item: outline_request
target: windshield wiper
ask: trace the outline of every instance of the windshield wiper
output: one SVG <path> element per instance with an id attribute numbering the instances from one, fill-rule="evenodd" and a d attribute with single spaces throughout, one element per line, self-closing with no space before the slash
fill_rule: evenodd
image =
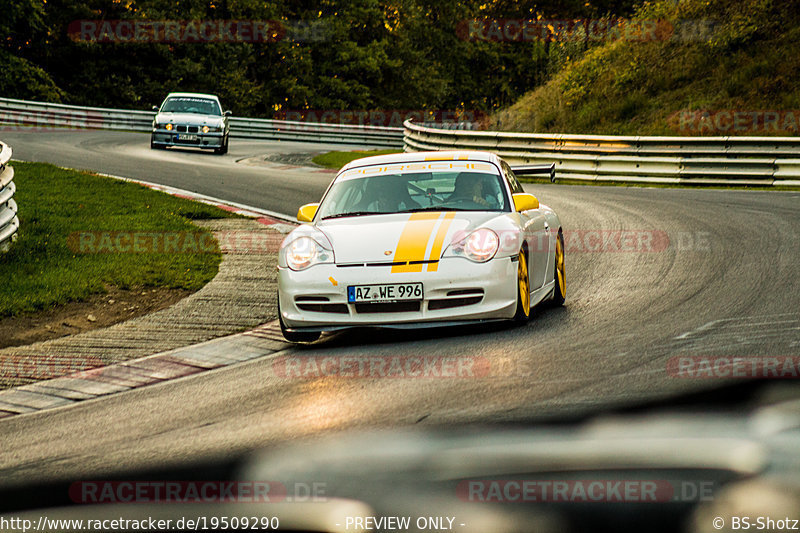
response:
<path id="1" fill-rule="evenodd" d="M 408 213 L 430 211 L 477 211 L 474 209 L 469 209 L 453 207 L 437 206 L 431 206 L 425 207 L 416 208 L 400 211 L 400 213 Z"/>
<path id="2" fill-rule="evenodd" d="M 395 214 L 397 212 L 389 212 L 367 211 L 355 211 L 353 212 L 349 212 L 330 215 L 320 218 L 323 220 L 338 218 L 371 215 Z"/>

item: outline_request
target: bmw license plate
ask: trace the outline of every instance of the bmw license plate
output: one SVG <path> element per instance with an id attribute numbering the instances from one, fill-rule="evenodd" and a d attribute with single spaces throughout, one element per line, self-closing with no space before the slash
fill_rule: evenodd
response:
<path id="1" fill-rule="evenodd" d="M 422 283 L 401 283 L 399 284 L 390 284 L 368 285 L 348 286 L 348 303 L 377 303 L 416 300 L 423 300 L 423 287 Z"/>
<path id="2" fill-rule="evenodd" d="M 183 134 L 179 134 L 178 136 L 178 140 L 181 141 L 195 141 L 199 140 L 197 135 Z"/>

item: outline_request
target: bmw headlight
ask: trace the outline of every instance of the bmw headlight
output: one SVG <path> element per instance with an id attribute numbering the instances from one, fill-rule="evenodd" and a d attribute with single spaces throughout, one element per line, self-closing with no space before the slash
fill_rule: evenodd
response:
<path id="1" fill-rule="evenodd" d="M 290 269 L 297 271 L 304 270 L 316 264 L 333 262 L 333 254 L 312 238 L 307 236 L 300 236 L 281 249 L 285 263 Z"/>
<path id="2" fill-rule="evenodd" d="M 167 124 L 166 123 L 165 128 L 168 131 L 172 131 L 173 127 L 173 125 L 171 124 Z"/>
<path id="3" fill-rule="evenodd" d="M 494 257 L 498 250 L 500 241 L 497 235 L 494 231 L 485 228 L 481 228 L 472 232 L 464 238 L 451 244 L 445 254 L 445 256 L 451 256 L 464 257 L 476 263 L 483 263 L 488 261 Z"/>

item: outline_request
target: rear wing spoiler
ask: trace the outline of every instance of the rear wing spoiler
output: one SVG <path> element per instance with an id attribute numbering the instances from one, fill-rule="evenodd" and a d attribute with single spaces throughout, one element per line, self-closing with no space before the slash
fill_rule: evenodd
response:
<path id="1" fill-rule="evenodd" d="M 548 165 L 514 166 L 511 167 L 514 174 L 520 176 L 536 175 L 545 176 L 549 176 L 551 182 L 555 182 L 555 163 L 552 163 Z"/>

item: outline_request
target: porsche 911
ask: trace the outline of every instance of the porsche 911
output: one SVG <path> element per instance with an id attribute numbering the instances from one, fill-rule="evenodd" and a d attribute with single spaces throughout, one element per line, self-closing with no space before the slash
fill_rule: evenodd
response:
<path id="1" fill-rule="evenodd" d="M 566 286 L 562 226 L 555 212 L 524 191 L 512 168 L 497 155 L 482 151 L 395 153 L 356 160 L 341 168 L 320 202 L 301 206 L 297 217 L 302 224 L 289 233 L 281 245 L 278 262 L 278 298 L 280 327 L 286 339 L 293 342 L 314 342 L 322 332 L 365 326 L 408 328 L 457 325 L 498 320 L 528 321 L 533 307 L 549 300 L 558 306 L 564 302 Z M 552 167 L 527 167 L 525 173 L 550 173 Z"/>

